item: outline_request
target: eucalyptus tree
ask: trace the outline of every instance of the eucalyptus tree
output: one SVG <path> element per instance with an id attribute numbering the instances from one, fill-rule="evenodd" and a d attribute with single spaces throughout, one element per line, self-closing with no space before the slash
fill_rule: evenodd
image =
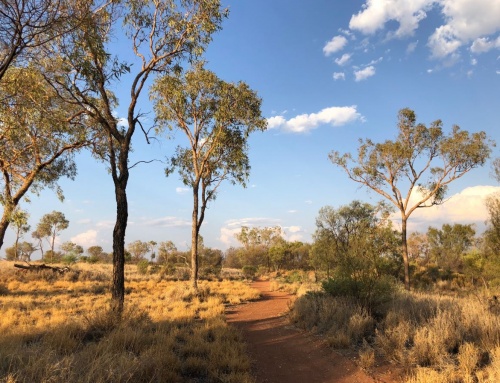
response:
<path id="1" fill-rule="evenodd" d="M 19 245 L 19 241 L 22 236 L 30 230 L 30 225 L 28 225 L 28 221 L 29 215 L 27 212 L 20 209 L 15 209 L 10 218 L 11 224 L 15 232 L 16 237 L 14 245 L 16 257 L 17 259 L 20 252 Z"/>
<path id="2" fill-rule="evenodd" d="M 52 49 L 63 57 L 47 63 L 48 73 L 62 73 L 51 76 L 50 80 L 64 98 L 84 108 L 88 117 L 98 125 L 98 129 L 107 135 L 106 151 L 98 153 L 108 163 L 115 190 L 116 208 L 116 221 L 113 232 L 113 278 L 111 307 L 117 314 L 123 311 L 124 293 L 125 235 L 128 217 L 127 187 L 131 169 L 135 164 L 129 163 L 133 134 L 140 129 L 148 137 L 149 130 L 138 107 L 141 95 L 153 76 L 170 72 L 176 68 L 186 59 L 192 60 L 203 52 L 213 33 L 219 30 L 226 11 L 221 8 L 220 0 L 125 0 L 108 2 L 95 11 L 95 4 L 89 4 L 87 12 L 80 11 L 86 16 L 71 33 L 64 35 Z M 120 103 L 112 92 L 122 83 L 128 84 L 129 92 L 123 92 L 122 99 L 126 99 L 126 125 L 121 127 L 115 113 Z M 120 34 L 121 49 L 118 57 L 113 54 L 116 34 Z M 51 65 L 63 66 L 63 72 L 51 71 Z"/>
<path id="3" fill-rule="evenodd" d="M 270 272 L 271 266 L 271 259 L 269 250 L 273 246 L 281 242 L 283 236 L 283 232 L 281 226 L 267 227 L 254 227 L 242 226 L 239 233 L 235 233 L 235 237 L 244 247 L 244 251 L 242 255 L 245 260 L 245 265 L 265 265 Z"/>
<path id="4" fill-rule="evenodd" d="M 382 143 L 375 143 L 368 139 L 360 142 L 356 159 L 350 154 L 341 154 L 337 151 L 332 151 L 329 156 L 333 164 L 343 169 L 350 179 L 363 185 L 381 195 L 393 204 L 400 211 L 405 277 L 405 288 L 410 289 L 409 263 L 407 241 L 407 222 L 410 216 L 416 209 L 438 205 L 444 202 L 448 185 L 473 169 L 483 165 L 489 157 L 492 143 L 483 131 L 471 134 L 455 125 L 447 136 L 443 133 L 441 120 L 435 121 L 428 127 L 421 123 L 416 124 L 416 116 L 413 110 L 406 108 L 399 111 L 398 126 L 399 133 L 395 141 L 388 140 Z"/>
<path id="5" fill-rule="evenodd" d="M 2 247 L 5 234 L 15 210 L 29 190 L 36 193 L 47 187 L 55 190 L 62 201 L 63 195 L 57 181 L 63 176 L 73 179 L 76 174 L 76 165 L 74 161 L 74 153 L 92 144 L 96 137 L 91 125 L 79 106 L 66 103 L 58 97 L 57 91 L 46 82 L 41 72 L 32 66 L 21 68 L 11 66 L 0 83 L 0 185 L 1 189 L 0 200 L 3 210 L 0 222 L 0 248 Z"/>
<path id="6" fill-rule="evenodd" d="M 55 240 L 61 231 L 67 229 L 69 225 L 69 221 L 65 217 L 64 213 L 57 211 L 53 211 L 50 213 L 46 214 L 41 218 L 36 230 L 42 237 L 47 238 L 47 242 L 50 244 L 51 252 L 51 257 L 53 257 L 55 253 L 54 250 L 55 244 Z"/>
<path id="7" fill-rule="evenodd" d="M 24 66 L 28 62 L 37 57 L 36 50 L 40 47 L 67 31 L 68 20 L 76 16 L 74 6 L 76 0 L 0 0 L 0 80 L 1 82 L 10 66 Z"/>
<path id="8" fill-rule="evenodd" d="M 252 132 L 265 130 L 267 126 L 266 120 L 261 115 L 261 99 L 244 83 L 227 83 L 220 79 L 212 72 L 204 68 L 202 63 L 197 63 L 188 71 L 162 77 L 155 82 L 151 94 L 159 124 L 169 130 L 179 128 L 187 139 L 187 146 L 178 146 L 166 172 L 167 176 L 177 169 L 183 183 L 191 188 L 193 200 L 191 251 L 191 280 L 193 287 L 197 288 L 198 270 L 198 241 L 200 229 L 205 217 L 205 211 L 209 202 L 215 199 L 217 191 L 223 181 L 245 185 L 250 169 L 248 154 L 248 137 Z"/>

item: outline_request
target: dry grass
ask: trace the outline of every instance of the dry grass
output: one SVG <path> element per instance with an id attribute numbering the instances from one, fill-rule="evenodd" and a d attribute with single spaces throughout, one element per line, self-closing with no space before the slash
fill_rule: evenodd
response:
<path id="1" fill-rule="evenodd" d="M 378 309 L 376 318 L 369 315 L 353 303 L 346 300 L 319 293 L 309 294 L 296 300 L 291 312 L 291 320 L 301 327 L 324 334 L 331 346 L 338 348 L 353 348 L 358 350 L 358 361 L 362 367 L 367 368 L 373 363 L 377 355 L 402 367 L 407 373 L 407 383 L 440 382 L 452 383 L 493 382 L 500 381 L 500 316 L 497 310 L 485 296 L 475 295 L 468 297 L 457 298 L 426 294 L 400 292 L 391 303 Z"/>
<path id="2" fill-rule="evenodd" d="M 165 282 L 154 275 L 139 275 L 132 264 L 126 267 L 126 310 L 121 321 L 107 311 L 109 304 L 109 285 L 111 269 L 109 265 L 78 265 L 79 272 L 71 273 L 58 277 L 51 272 L 43 273 L 16 272 L 11 265 L 3 261 L 0 265 L 0 352 L 0 382 L 228 382 L 253 382 L 249 372 L 250 366 L 238 332 L 224 322 L 224 305 L 258 298 L 258 292 L 242 282 L 200 282 L 200 293 L 196 295 L 187 282 Z"/>

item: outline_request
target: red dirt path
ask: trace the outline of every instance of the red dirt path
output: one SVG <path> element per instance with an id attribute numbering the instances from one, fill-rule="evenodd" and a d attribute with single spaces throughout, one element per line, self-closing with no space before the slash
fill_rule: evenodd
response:
<path id="1" fill-rule="evenodd" d="M 374 379 L 369 376 L 352 361 L 330 349 L 320 338 L 312 336 L 290 325 L 285 315 L 288 308 L 288 303 L 292 296 L 282 292 L 270 291 L 270 283 L 266 281 L 256 281 L 251 286 L 261 291 L 262 298 L 254 302 L 229 308 L 226 313 L 227 321 L 238 327 L 242 331 L 252 363 L 252 371 L 257 383 L 375 383 Z"/>

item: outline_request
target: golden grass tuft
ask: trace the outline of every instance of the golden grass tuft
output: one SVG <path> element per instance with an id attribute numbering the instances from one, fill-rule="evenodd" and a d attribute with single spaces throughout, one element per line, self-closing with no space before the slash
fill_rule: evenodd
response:
<path id="1" fill-rule="evenodd" d="M 73 275 L 57 276 L 33 273 L 16 273 L 2 263 L 0 267 L 0 286 L 6 286 L 5 294 L 0 294 L 0 332 L 0 382 L 31 382 L 190 382 L 194 381 L 251 383 L 250 366 L 239 333 L 224 322 L 224 306 L 258 298 L 259 293 L 242 282 L 231 281 L 211 282 L 202 281 L 198 292 L 193 291 L 188 283 L 166 281 L 151 275 L 139 275 L 133 266 L 126 266 L 126 309 L 120 321 L 109 310 L 109 283 L 111 272 L 111 265 L 75 265 Z"/>
<path id="2" fill-rule="evenodd" d="M 500 381 L 500 315 L 492 309 L 488 299 L 472 295 L 468 297 L 451 297 L 402 291 L 388 304 L 377 308 L 376 316 L 372 316 L 345 299 L 321 293 L 311 293 L 297 299 L 291 309 L 290 317 L 293 323 L 302 328 L 323 334 L 331 346 L 337 348 L 351 347 L 358 350 L 359 364 L 364 368 L 369 368 L 372 358 L 379 355 L 401 367 L 407 374 L 407 383 L 436 382 L 465 383 L 472 382 L 488 382 Z"/>

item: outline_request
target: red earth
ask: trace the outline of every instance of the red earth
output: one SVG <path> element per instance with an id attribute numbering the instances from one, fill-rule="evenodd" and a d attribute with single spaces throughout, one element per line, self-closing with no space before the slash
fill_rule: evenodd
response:
<path id="1" fill-rule="evenodd" d="M 252 372 L 257 383 L 383 383 L 395 382 L 388 375 L 388 370 L 383 374 L 379 374 L 374 378 L 361 369 L 350 359 L 336 352 L 326 345 L 323 339 L 298 329 L 290 324 L 286 316 L 289 304 L 293 296 L 283 292 L 270 290 L 270 281 L 256 281 L 251 286 L 261 291 L 261 300 L 228 308 L 226 312 L 227 321 L 241 330 L 252 362 Z"/>

